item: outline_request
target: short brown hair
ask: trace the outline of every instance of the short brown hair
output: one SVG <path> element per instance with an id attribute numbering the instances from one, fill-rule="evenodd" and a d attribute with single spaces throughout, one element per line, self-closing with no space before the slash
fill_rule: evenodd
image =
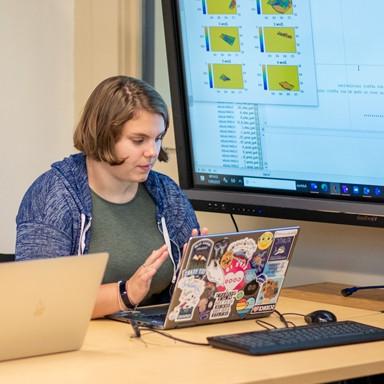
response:
<path id="1" fill-rule="evenodd" d="M 161 115 L 164 121 L 166 131 L 169 125 L 169 117 L 166 104 L 160 94 L 151 86 L 142 80 L 126 76 L 115 76 L 106 79 L 99 84 L 91 94 L 87 101 L 80 119 L 73 136 L 75 148 L 83 152 L 88 156 L 100 161 L 104 161 L 112 165 L 120 165 L 122 161 L 116 157 L 115 150 L 115 143 L 119 140 L 124 124 L 136 117 L 140 111 L 145 111 Z M 162 146 L 158 157 L 159 161 L 168 161 L 168 156 Z"/>

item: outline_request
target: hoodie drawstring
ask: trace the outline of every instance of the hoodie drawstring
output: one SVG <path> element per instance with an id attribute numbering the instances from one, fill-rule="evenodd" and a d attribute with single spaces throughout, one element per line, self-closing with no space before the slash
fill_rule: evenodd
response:
<path id="1" fill-rule="evenodd" d="M 89 220 L 87 224 L 85 226 L 86 220 L 86 215 L 83 213 L 81 213 L 81 224 L 79 240 L 78 249 L 78 255 L 80 255 L 84 254 L 85 246 L 85 240 L 86 234 L 89 229 L 91 225 L 91 217 Z"/>
<path id="2" fill-rule="evenodd" d="M 177 266 L 174 259 L 172 252 L 171 242 L 164 217 L 161 217 L 161 225 L 163 237 L 169 253 L 169 256 L 172 262 L 174 269 L 172 280 L 172 284 L 174 284 L 176 280 L 177 272 Z"/>

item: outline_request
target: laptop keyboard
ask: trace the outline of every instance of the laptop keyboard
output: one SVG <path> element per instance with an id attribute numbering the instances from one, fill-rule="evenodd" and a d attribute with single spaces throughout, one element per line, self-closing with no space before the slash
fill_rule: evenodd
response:
<path id="1" fill-rule="evenodd" d="M 168 310 L 169 305 L 168 304 L 164 305 L 153 306 L 143 307 L 138 307 L 136 311 L 121 312 L 118 317 L 122 317 L 128 320 L 135 320 L 137 323 L 142 324 L 157 326 L 164 324 Z"/>
<path id="2" fill-rule="evenodd" d="M 215 347 L 253 355 L 261 355 L 310 349 L 373 341 L 384 340 L 384 329 L 379 328 L 356 322 L 350 321 L 339 321 L 341 322 L 307 325 L 289 328 L 284 328 L 261 331 L 256 331 L 234 334 L 209 337 L 207 339 L 210 344 Z"/>
<path id="3" fill-rule="evenodd" d="M 143 313 L 136 313 L 138 314 L 133 313 L 130 315 L 130 319 L 136 320 L 138 321 L 142 321 L 150 323 L 154 322 L 157 324 L 162 324 L 165 322 L 166 314 L 166 313 L 153 314 L 147 315 Z"/>

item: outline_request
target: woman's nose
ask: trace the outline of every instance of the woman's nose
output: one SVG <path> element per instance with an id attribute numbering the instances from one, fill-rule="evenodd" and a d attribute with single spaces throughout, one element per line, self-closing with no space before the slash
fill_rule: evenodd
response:
<path id="1" fill-rule="evenodd" d="M 147 148 L 146 149 L 145 153 L 144 153 L 146 157 L 153 157 L 157 155 L 157 150 L 158 150 L 156 141 L 151 143 L 149 143 Z"/>

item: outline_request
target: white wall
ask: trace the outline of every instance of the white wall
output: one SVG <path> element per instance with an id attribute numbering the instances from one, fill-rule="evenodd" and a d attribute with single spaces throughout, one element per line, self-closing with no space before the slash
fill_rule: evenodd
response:
<path id="1" fill-rule="evenodd" d="M 0 0 L 0 38 L 1 54 L 0 65 L 1 81 L 0 104 L 0 128 L 1 132 L 0 151 L 1 155 L 0 168 L 0 252 L 13 252 L 15 243 L 15 218 L 20 201 L 26 189 L 37 176 L 48 168 L 52 162 L 61 158 L 72 151 L 73 111 L 74 78 L 73 59 L 73 0 Z"/>
<path id="2" fill-rule="evenodd" d="M 138 72 L 141 57 L 139 51 L 141 45 L 140 30 L 141 0 L 0 0 L 0 41 L 2 52 L 0 63 L 1 79 L 0 108 L 1 149 L 0 174 L 0 253 L 13 252 L 15 244 L 15 218 L 21 198 L 32 181 L 50 167 L 51 163 L 73 152 L 72 133 L 86 99 L 97 84 L 106 77 L 123 73 L 135 76 Z"/>
<path id="3" fill-rule="evenodd" d="M 302 229 L 291 266 L 287 278 L 286 285 L 293 285 L 324 281 L 343 282 L 351 284 L 384 284 L 384 229 L 369 228 L 319 223 L 291 221 L 278 219 L 270 219 L 242 216 L 235 216 L 237 222 L 240 229 L 263 228 L 299 224 Z M 157 5 L 156 26 L 156 86 L 166 99 L 170 101 L 163 29 L 160 1 Z M 207 226 L 211 232 L 233 231 L 234 227 L 229 216 L 230 215 L 200 212 L 198 216 L 201 225 Z M 166 165 L 159 165 L 158 169 L 177 179 L 177 168 L 174 142 L 172 138 L 167 138 L 166 145 L 171 147 L 171 162 Z"/>

